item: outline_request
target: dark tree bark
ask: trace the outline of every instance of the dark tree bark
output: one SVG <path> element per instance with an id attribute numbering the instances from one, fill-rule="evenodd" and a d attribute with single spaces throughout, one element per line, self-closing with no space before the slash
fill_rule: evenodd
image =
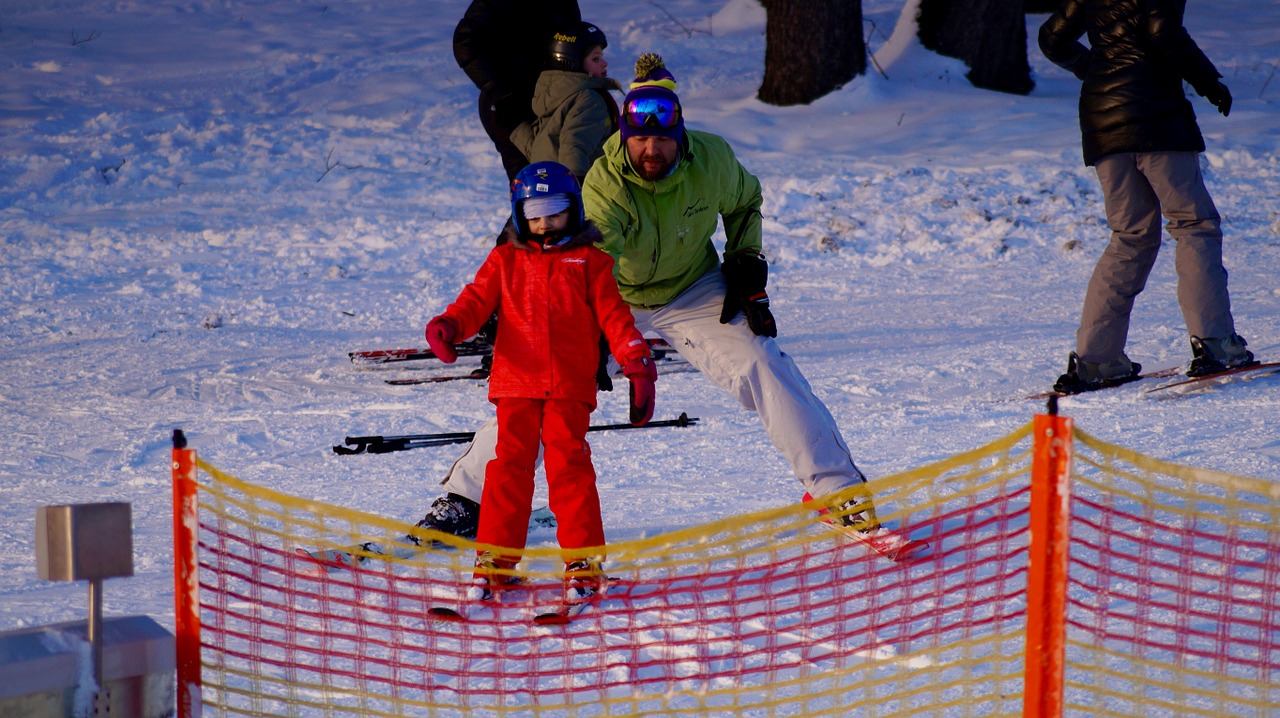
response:
<path id="1" fill-rule="evenodd" d="M 1027 53 L 1026 23 L 1023 0 L 921 0 L 918 19 L 920 40 L 925 47 L 938 53 L 963 60 L 970 69 L 967 77 L 975 87 L 1019 94 L 1028 94 L 1033 88 Z"/>
<path id="2" fill-rule="evenodd" d="M 866 46 L 862 33 L 861 0 L 761 0 L 767 12 L 766 33 L 765 72 L 758 96 L 761 101 L 775 105 L 808 104 L 842 86 L 854 77 L 865 72 L 867 64 Z"/>
<path id="3" fill-rule="evenodd" d="M 1025 0 L 1024 5 L 1024 12 L 1029 13 L 1051 13 L 1057 10 L 1058 6 L 1062 4 L 1062 0 Z"/>

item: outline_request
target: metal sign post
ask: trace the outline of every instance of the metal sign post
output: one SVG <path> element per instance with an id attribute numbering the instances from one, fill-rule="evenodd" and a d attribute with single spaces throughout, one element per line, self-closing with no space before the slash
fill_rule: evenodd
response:
<path id="1" fill-rule="evenodd" d="M 88 636 L 91 646 L 94 678 L 96 689 L 94 704 L 96 713 L 103 714 L 109 705 L 109 694 L 104 685 L 102 627 L 103 579 L 133 576 L 132 547 L 131 503 L 99 503 L 38 507 L 36 521 L 37 564 L 40 579 L 54 581 L 89 581 L 89 597 Z"/>

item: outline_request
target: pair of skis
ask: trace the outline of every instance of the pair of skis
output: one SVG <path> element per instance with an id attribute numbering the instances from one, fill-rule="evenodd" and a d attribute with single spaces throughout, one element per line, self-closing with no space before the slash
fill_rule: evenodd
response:
<path id="1" fill-rule="evenodd" d="M 598 591 L 589 598 L 577 601 L 564 600 L 554 606 L 536 611 L 531 618 L 533 624 L 545 626 L 566 625 L 601 601 L 615 579 L 604 579 Z M 465 622 L 470 620 L 473 608 L 487 605 L 494 607 L 502 604 L 498 597 L 503 592 L 521 590 L 520 585 L 503 587 L 493 598 L 481 600 L 465 600 L 447 605 L 443 603 L 432 606 L 427 611 L 429 617 L 434 620 L 444 622 Z"/>
<path id="2" fill-rule="evenodd" d="M 381 365 L 419 360 L 436 359 L 434 351 L 429 348 L 414 348 L 354 351 L 348 353 L 351 363 L 359 365 Z M 473 339 L 455 344 L 454 349 L 459 357 L 492 355 L 493 345 L 478 339 Z M 677 353 L 674 347 L 661 338 L 646 338 L 650 348 L 656 359 L 666 355 Z"/>
<path id="3" fill-rule="evenodd" d="M 1184 377 L 1156 385 L 1145 390 L 1143 394 L 1160 394 L 1159 398 L 1180 396 L 1198 389 L 1230 383 L 1239 380 L 1249 380 L 1270 374 L 1280 372 L 1280 362 L 1262 362 L 1253 365 L 1229 369 L 1196 377 Z M 1181 366 L 1148 372 L 1122 381 L 1103 385 L 1087 393 L 1091 393 L 1122 386 L 1148 379 L 1166 379 L 1178 376 L 1183 372 Z M 1077 395 L 1056 391 L 1048 391 L 1030 395 L 1025 398 L 1034 400 Z"/>
<path id="4" fill-rule="evenodd" d="M 359 351 L 348 352 L 351 363 L 358 365 L 371 366 L 438 358 L 430 348 L 416 348 L 411 348 Z M 455 344 L 454 349 L 459 357 L 480 356 L 492 355 L 492 346 L 486 342 L 478 339 L 473 339 Z"/>
<path id="5" fill-rule="evenodd" d="M 878 525 L 869 531 L 844 524 L 839 518 L 833 517 L 826 506 L 817 506 L 816 511 L 822 524 L 854 543 L 864 546 L 870 550 L 894 562 L 905 563 L 923 555 L 929 548 L 929 542 L 910 538 L 883 525 Z M 534 614 L 533 623 L 540 625 L 565 625 L 601 600 L 613 579 L 603 583 L 598 593 L 588 600 L 580 602 L 563 602 L 557 607 Z M 468 608 L 489 601 L 465 601 L 449 605 L 436 605 L 428 609 L 428 614 L 436 620 L 459 622 L 468 620 Z M 813 500 L 807 492 L 802 501 L 809 504 Z"/>
<path id="6" fill-rule="evenodd" d="M 801 501 L 813 506 L 822 524 L 849 540 L 894 562 L 905 563 L 923 555 L 930 548 L 927 541 L 911 538 L 881 524 L 869 532 L 846 525 L 837 518 L 832 517 L 828 507 L 817 505 L 807 492 Z M 319 565 L 317 574 L 356 569 L 371 559 L 387 555 L 399 558 L 408 558 L 423 550 L 407 541 L 386 548 L 373 542 L 343 549 L 295 550 L 298 556 Z M 599 603 L 616 580 L 609 579 L 602 583 L 600 591 L 588 600 L 579 602 L 565 601 L 554 607 L 534 613 L 532 622 L 539 625 L 563 625 L 571 622 L 585 611 Z M 433 620 L 459 622 L 468 620 L 469 606 L 487 604 L 491 601 L 458 601 L 442 602 L 429 608 L 427 613 Z M 534 511 L 529 527 L 554 525 L 554 518 L 546 506 Z M 517 585 L 504 590 L 524 590 Z M 491 605 L 500 605 L 496 598 Z"/>
<path id="7" fill-rule="evenodd" d="M 380 366 L 412 361 L 437 359 L 431 348 L 414 348 L 356 351 L 347 353 L 353 364 L 364 366 Z M 481 366 L 464 373 L 385 379 L 385 383 L 392 385 L 414 385 L 466 380 L 487 380 L 491 371 L 486 367 Z M 659 338 L 648 338 L 647 340 L 655 364 L 661 373 L 665 371 L 677 371 L 689 365 L 670 344 Z M 459 357 L 488 357 L 492 355 L 493 346 L 477 338 L 454 345 Z"/>
<path id="8" fill-rule="evenodd" d="M 417 537 L 410 535 L 406 536 L 388 545 L 372 541 L 340 548 L 308 549 L 296 548 L 294 552 L 297 557 L 315 565 L 303 574 L 318 575 L 355 569 L 373 560 L 389 556 L 401 560 L 413 558 L 424 550 Z M 554 515 L 548 506 L 541 506 L 531 511 L 528 530 L 532 532 L 539 529 L 555 528 L 557 524 Z"/>

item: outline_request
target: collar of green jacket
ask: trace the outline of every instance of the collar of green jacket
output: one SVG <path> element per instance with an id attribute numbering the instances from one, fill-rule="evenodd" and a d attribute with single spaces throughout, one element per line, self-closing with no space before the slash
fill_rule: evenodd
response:
<path id="1" fill-rule="evenodd" d="M 687 129 L 678 149 L 677 160 L 670 173 L 664 177 L 652 181 L 641 178 L 630 161 L 629 153 L 625 149 L 625 145 L 621 142 L 621 133 L 615 133 L 606 144 L 604 149 L 606 157 L 613 161 L 620 158 L 620 163 L 618 167 L 619 173 L 629 181 L 653 191 L 662 187 L 663 183 L 682 174 L 683 165 L 694 160 L 693 152 L 690 147 L 690 135 Z M 615 158 L 610 151 L 609 142 L 615 142 L 620 149 Z"/>

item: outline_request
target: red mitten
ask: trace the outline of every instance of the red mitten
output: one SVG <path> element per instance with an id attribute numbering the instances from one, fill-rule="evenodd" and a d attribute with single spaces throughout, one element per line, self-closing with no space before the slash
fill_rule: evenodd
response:
<path id="1" fill-rule="evenodd" d="M 457 360 L 457 354 L 454 347 L 457 330 L 455 323 L 443 315 L 431 319 L 426 326 L 425 337 L 432 351 L 438 359 L 447 364 L 452 364 Z"/>
<path id="2" fill-rule="evenodd" d="M 631 401 L 630 416 L 630 422 L 636 426 L 645 426 L 653 416 L 655 406 L 657 370 L 650 357 L 642 357 L 629 362 L 623 367 L 623 371 L 630 381 L 630 397 Z"/>

